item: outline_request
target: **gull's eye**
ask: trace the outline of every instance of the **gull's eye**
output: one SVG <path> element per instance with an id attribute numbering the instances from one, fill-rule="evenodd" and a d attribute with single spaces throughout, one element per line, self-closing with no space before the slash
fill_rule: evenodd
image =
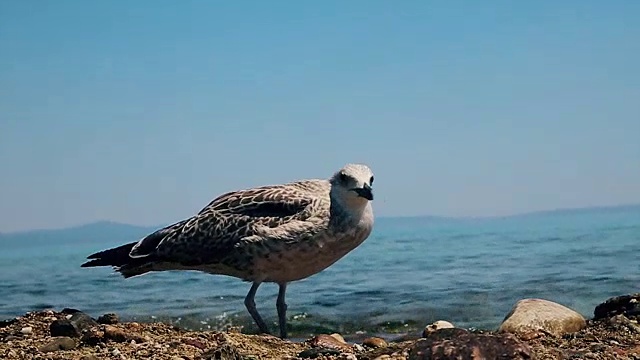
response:
<path id="1" fill-rule="evenodd" d="M 345 183 L 349 180 L 349 177 L 344 173 L 340 173 L 340 175 L 339 176 L 341 181 Z"/>
<path id="2" fill-rule="evenodd" d="M 373 184 L 374 180 L 374 176 L 371 176 L 369 183 L 371 186 Z"/>

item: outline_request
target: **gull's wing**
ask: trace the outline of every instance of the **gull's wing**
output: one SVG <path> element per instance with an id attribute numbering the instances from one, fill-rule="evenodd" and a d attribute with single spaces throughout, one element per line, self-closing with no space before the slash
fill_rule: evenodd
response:
<path id="1" fill-rule="evenodd" d="M 161 261 L 178 262 L 184 265 L 195 265 L 219 261 L 232 253 L 234 249 L 265 239 L 277 239 L 288 241 L 311 234 L 319 222 L 318 211 L 328 213 L 328 183 L 321 180 L 311 180 L 287 184 L 270 186 L 230 192 L 222 195 L 212 201 L 197 214 L 190 218 L 156 231 L 138 242 L 132 249 L 130 255 L 133 259 L 148 257 L 152 261 Z"/>

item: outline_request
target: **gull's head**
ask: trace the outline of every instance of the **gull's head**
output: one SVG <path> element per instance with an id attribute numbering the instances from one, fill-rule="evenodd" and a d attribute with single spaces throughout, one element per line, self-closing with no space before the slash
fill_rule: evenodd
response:
<path id="1" fill-rule="evenodd" d="M 332 197 L 341 201 L 344 205 L 351 206 L 363 206 L 373 199 L 373 194 L 372 185 L 374 180 L 374 176 L 371 170 L 368 166 L 361 164 L 347 164 L 330 178 L 330 182 L 332 186 Z"/>

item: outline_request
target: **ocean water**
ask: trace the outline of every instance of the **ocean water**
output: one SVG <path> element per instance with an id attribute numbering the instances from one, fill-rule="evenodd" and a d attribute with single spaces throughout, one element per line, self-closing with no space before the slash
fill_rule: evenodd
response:
<path id="1" fill-rule="evenodd" d="M 436 320 L 443 319 L 462 327 L 495 329 L 517 300 L 529 297 L 545 298 L 568 306 L 590 318 L 595 306 L 610 297 L 640 291 L 640 206 L 551 212 L 501 218 L 465 219 L 418 218 L 378 218 L 372 235 L 365 243 L 324 272 L 289 285 L 287 295 L 292 336 L 303 337 L 311 333 L 324 332 L 393 334 L 415 331 Z M 106 228 L 93 238 L 64 237 L 59 231 L 55 236 L 46 232 L 0 237 L 0 319 L 9 318 L 39 309 L 73 307 L 95 316 L 108 312 L 118 313 L 124 319 L 142 321 L 168 321 L 187 328 L 220 329 L 230 325 L 243 325 L 245 332 L 256 332 L 242 301 L 251 284 L 233 278 L 192 272 L 154 273 L 125 280 L 109 268 L 79 268 L 88 254 L 133 240 L 149 231 L 143 228 L 129 229 L 125 234 Z M 277 320 L 275 306 L 277 285 L 263 283 L 256 297 L 257 308 L 276 331 Z"/>

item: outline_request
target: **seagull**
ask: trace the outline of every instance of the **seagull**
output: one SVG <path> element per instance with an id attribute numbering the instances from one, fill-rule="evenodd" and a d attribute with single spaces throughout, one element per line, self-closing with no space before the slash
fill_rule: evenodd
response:
<path id="1" fill-rule="evenodd" d="M 287 338 L 285 293 L 288 283 L 306 278 L 324 270 L 356 248 L 368 238 L 373 228 L 374 218 L 372 207 L 374 177 L 370 168 L 363 164 L 347 164 L 327 179 L 311 179 L 234 191 L 220 195 L 194 216 L 158 230 L 139 240 L 89 255 L 81 267 L 111 266 L 126 279 L 155 271 L 193 270 L 215 275 L 228 275 L 253 284 L 243 302 L 261 333 L 270 334 L 267 325 L 257 311 L 254 298 L 261 283 L 276 283 L 279 287 L 276 304 L 280 338 Z"/>

